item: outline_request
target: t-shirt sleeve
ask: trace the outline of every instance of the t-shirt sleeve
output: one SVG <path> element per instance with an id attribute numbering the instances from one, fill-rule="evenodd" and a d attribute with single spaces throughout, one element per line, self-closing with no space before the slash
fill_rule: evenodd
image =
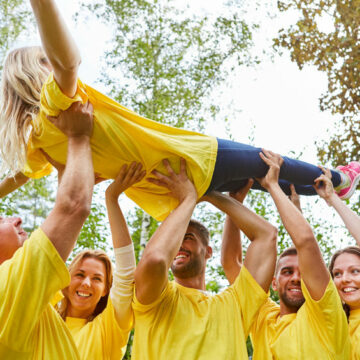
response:
<path id="1" fill-rule="evenodd" d="M 265 292 L 252 276 L 249 272 L 244 265 L 243 265 L 237 278 L 234 283 L 231 287 L 235 291 L 238 302 L 241 310 L 244 330 L 246 336 L 249 334 L 250 328 L 253 323 L 258 312 L 260 308 L 264 303 L 268 297 L 268 296 Z"/>
<path id="2" fill-rule="evenodd" d="M 23 174 L 29 178 L 38 179 L 50 174 L 52 172 L 53 168 L 39 148 L 35 148 L 32 142 L 32 138 L 30 137 L 27 147 L 27 160 L 23 170 Z"/>
<path id="3" fill-rule="evenodd" d="M 174 286 L 173 286 L 172 282 L 168 282 L 158 299 L 156 299 L 153 303 L 145 305 L 140 303 L 136 296 L 136 288 L 134 287 L 133 303 L 132 304 L 133 310 L 139 313 L 146 313 L 153 310 L 155 308 L 160 304 L 167 298 L 171 297 L 173 293 Z"/>
<path id="4" fill-rule="evenodd" d="M 85 87 L 78 78 L 76 94 L 71 98 L 65 95 L 55 81 L 53 73 L 50 73 L 42 88 L 40 102 L 40 112 L 36 118 L 34 119 L 32 124 L 33 128 L 32 133 L 29 139 L 27 147 L 27 161 L 23 170 L 23 172 L 26 176 L 37 179 L 47 175 L 51 173 L 53 167 L 49 163 L 36 144 L 36 138 L 41 137 L 44 131 L 46 132 L 46 136 L 51 136 L 52 129 L 54 125 L 50 124 L 46 118 L 46 116 L 57 116 L 60 112 L 67 109 L 75 102 L 80 102 L 85 103 L 88 99 L 85 88 Z M 49 142 L 51 143 L 52 139 L 50 137 Z M 58 134 L 59 130 L 54 132 Z"/>
<path id="5" fill-rule="evenodd" d="M 79 78 L 77 81 L 77 89 L 75 95 L 71 98 L 64 94 L 56 82 L 53 73 L 51 73 L 46 81 L 43 86 L 41 94 L 41 106 L 40 110 L 49 116 L 57 116 L 61 110 L 63 111 L 70 107 L 74 102 L 79 102 L 86 103 L 88 99 L 88 95 L 86 93 L 85 88 Z"/>
<path id="6" fill-rule="evenodd" d="M 271 313 L 275 310 L 276 311 L 278 311 L 279 307 L 279 305 L 274 302 L 270 297 L 268 297 L 264 304 L 261 306 L 258 312 L 255 317 L 254 321 L 251 327 L 250 332 L 251 337 L 254 347 L 260 336 L 263 336 L 264 327 L 266 326 L 266 321 L 269 313 Z"/>
<path id="7" fill-rule="evenodd" d="M 122 353 L 125 353 L 125 349 L 127 345 L 128 340 L 131 328 L 125 329 L 121 329 L 118 324 L 116 318 L 114 309 L 113 304 L 109 296 L 107 305 L 103 312 L 94 319 L 95 322 L 101 322 L 101 326 L 103 330 L 104 339 L 107 343 L 104 348 L 110 350 L 116 347 L 124 348 Z M 111 358 L 111 354 L 109 353 L 109 359 Z"/>
<path id="8" fill-rule="evenodd" d="M 4 262 L 0 267 L 0 342 L 9 347 L 21 351 L 27 351 L 30 346 L 31 339 L 35 336 L 33 330 L 43 312 L 55 295 L 57 291 L 67 286 L 70 281 L 70 276 L 64 263 L 53 245 L 42 230 L 38 228 L 24 244 L 22 248 L 18 249 L 12 258 Z"/>
<path id="9" fill-rule="evenodd" d="M 348 326 L 346 316 L 342 306 L 342 304 L 333 280 L 330 278 L 328 285 L 323 296 L 320 300 L 316 301 L 312 298 L 304 282 L 301 283 L 303 294 L 304 294 L 306 310 L 309 316 L 309 321 L 313 322 L 313 327 L 317 330 L 321 339 L 323 339 L 324 346 L 329 347 L 329 353 L 342 353 L 344 346 L 348 344 Z"/>

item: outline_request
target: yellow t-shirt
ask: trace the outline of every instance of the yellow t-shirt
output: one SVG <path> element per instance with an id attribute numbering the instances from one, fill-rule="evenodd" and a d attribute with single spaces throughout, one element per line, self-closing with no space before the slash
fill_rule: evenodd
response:
<path id="1" fill-rule="evenodd" d="M 358 309 L 350 311 L 349 324 L 349 331 L 351 342 L 352 349 L 351 354 L 351 359 L 354 360 L 360 360 L 360 309 Z"/>
<path id="2" fill-rule="evenodd" d="M 67 146 L 67 137 L 47 119 L 46 115 L 57 116 L 60 110 L 66 110 L 73 102 L 80 101 L 85 102 L 89 100 L 94 106 L 94 130 L 91 141 L 94 169 L 101 177 L 114 179 L 124 163 L 128 164 L 134 161 L 141 162 L 149 177 L 152 170 L 156 169 L 163 173 L 167 173 L 161 161 L 167 157 L 175 170 L 179 170 L 180 164 L 179 157 L 186 158 L 188 177 L 194 182 L 199 198 L 203 195 L 210 185 L 217 154 L 217 142 L 215 138 L 193 132 L 171 127 L 142 117 L 79 81 L 76 95 L 71 99 L 63 94 L 54 79 L 52 73 L 42 88 L 40 114 L 33 123 L 33 130 L 28 144 L 27 157 L 27 163 L 23 172 L 27 177 L 38 178 L 51 173 L 51 166 L 38 148 L 43 149 L 55 160 L 63 164 L 66 162 Z M 126 191 L 127 195 L 142 208 L 155 218 L 162 220 L 177 206 L 177 200 L 167 195 L 168 190 L 148 182 L 146 178 Z"/>
<path id="3" fill-rule="evenodd" d="M 303 281 L 301 284 L 302 290 L 305 298 L 305 302 L 296 314 L 290 314 L 280 317 L 280 306 L 269 299 L 260 310 L 256 319 L 251 329 L 251 334 L 254 350 L 253 360 L 268 360 L 272 359 L 283 360 L 323 360 L 327 359 L 338 360 L 345 360 L 350 358 L 350 342 L 347 321 L 337 290 L 332 280 L 330 280 L 323 297 L 318 301 L 312 299 Z"/>
<path id="4" fill-rule="evenodd" d="M 79 360 L 79 356 L 74 342 L 65 324 L 50 302 L 58 291 L 69 284 L 70 278 L 67 268 L 53 245 L 41 229 L 37 229 L 25 243 L 22 248 L 18 249 L 12 258 L 0 265 L 0 359 L 13 360 L 50 360 Z"/>
<path id="5" fill-rule="evenodd" d="M 246 340 L 250 327 L 257 312 L 268 296 L 250 274 L 247 269 L 243 266 L 234 284 L 220 294 L 210 296 L 199 290 L 184 287 L 174 282 L 169 282 L 159 298 L 154 303 L 147 305 L 141 305 L 134 295 L 133 307 L 135 318 L 135 334 L 132 355 L 132 360 L 226 360 L 232 360 L 247 359 Z"/>
<path id="6" fill-rule="evenodd" d="M 125 353 L 128 339 L 132 324 L 132 317 L 129 321 L 129 325 L 128 329 L 121 329 L 116 321 L 114 309 L 110 297 L 109 297 L 107 306 L 102 313 L 97 316 L 94 320 L 86 323 L 86 319 L 66 317 L 66 323 L 73 337 L 79 351 L 81 360 L 121 360 Z"/>

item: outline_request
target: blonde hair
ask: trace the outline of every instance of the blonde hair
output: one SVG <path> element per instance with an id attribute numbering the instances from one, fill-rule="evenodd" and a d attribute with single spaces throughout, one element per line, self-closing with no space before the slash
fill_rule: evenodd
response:
<path id="1" fill-rule="evenodd" d="M 11 51 L 7 56 L 4 65 L 2 75 L 0 95 L 0 153 L 2 160 L 0 171 L 0 176 L 7 172 L 11 175 L 15 175 L 17 172 L 22 171 L 26 162 L 26 151 L 27 143 L 31 130 L 31 121 L 36 117 L 39 112 L 40 106 L 40 98 L 42 86 L 49 74 L 49 70 L 46 66 L 47 59 L 41 47 L 24 47 Z"/>
<path id="2" fill-rule="evenodd" d="M 113 272 L 112 265 L 111 261 L 109 257 L 104 251 L 100 250 L 95 250 L 87 249 L 77 254 L 68 267 L 69 273 L 71 274 L 74 272 L 78 265 L 82 263 L 82 261 L 88 258 L 92 258 L 100 261 L 104 264 L 106 272 L 105 277 L 105 283 L 106 295 L 101 298 L 98 303 L 93 313 L 87 320 L 88 322 L 91 321 L 105 309 L 107 305 L 108 298 L 112 284 L 113 280 Z M 61 317 L 65 320 L 67 314 L 68 300 L 65 291 L 64 297 L 55 307 Z"/>

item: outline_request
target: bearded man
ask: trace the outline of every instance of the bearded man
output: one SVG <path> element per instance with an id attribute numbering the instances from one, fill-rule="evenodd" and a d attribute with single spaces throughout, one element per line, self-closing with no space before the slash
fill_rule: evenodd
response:
<path id="1" fill-rule="evenodd" d="M 218 193 L 211 193 L 204 198 L 233 218 L 234 224 L 246 234 L 251 241 L 242 268 L 233 285 L 221 293 L 213 295 L 206 292 L 205 281 L 206 262 L 212 256 L 212 250 L 209 244 L 209 232 L 201 223 L 190 219 L 197 200 L 196 190 L 186 175 L 185 161 L 181 160 L 181 172 L 177 175 L 166 161 L 164 164 L 168 172 L 168 176 L 155 172 L 156 179 L 152 180 L 155 184 L 165 186 L 178 201 L 179 205 L 160 226 L 150 240 L 138 265 L 135 274 L 135 292 L 133 306 L 135 318 L 135 333 L 132 360 L 216 360 L 223 359 L 232 360 L 247 359 L 246 340 L 252 323 L 259 309 L 266 299 L 276 261 L 276 228 L 229 196 Z M 168 281 L 168 273 L 171 266 L 175 281 Z"/>
<path id="2" fill-rule="evenodd" d="M 295 246 L 286 250 L 279 256 L 272 284 L 273 289 L 278 292 L 280 305 L 276 303 L 269 298 L 260 309 L 251 328 L 251 337 L 254 349 L 253 360 L 344 360 L 350 358 L 350 345 L 347 322 L 338 293 L 323 259 L 319 246 L 309 224 L 295 205 L 291 202 L 278 185 L 278 177 L 282 163 L 282 157 L 269 151 L 263 150 L 261 157 L 269 167 L 268 175 L 258 181 L 269 192 L 279 212 L 281 219 Z M 227 231 L 227 237 L 223 240 L 222 257 L 226 262 L 223 266 L 230 283 L 240 270 L 241 266 L 238 255 L 241 251 L 241 243 L 237 237 L 237 246 L 234 242 L 233 231 Z"/>

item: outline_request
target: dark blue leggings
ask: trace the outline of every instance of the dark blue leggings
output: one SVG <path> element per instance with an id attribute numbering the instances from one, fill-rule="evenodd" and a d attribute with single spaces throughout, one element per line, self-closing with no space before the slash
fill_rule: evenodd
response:
<path id="1" fill-rule="evenodd" d="M 244 186 L 249 178 L 260 178 L 266 175 L 268 167 L 259 156 L 261 149 L 248 145 L 222 139 L 218 139 L 218 150 L 216 162 L 212 180 L 207 192 L 214 190 L 225 192 L 226 191 L 235 191 Z M 287 157 L 283 157 L 284 162 L 281 168 L 279 178 L 279 183 L 282 189 L 287 195 L 291 195 L 290 184 L 294 184 L 297 193 L 301 195 L 315 195 L 317 194 L 313 186 L 314 180 L 322 174 L 321 169 L 316 166 L 310 164 L 299 160 L 295 160 Z M 339 173 L 331 170 L 333 186 L 335 187 L 339 185 L 341 181 L 341 177 Z M 264 190 L 256 180 L 251 188 Z"/>

